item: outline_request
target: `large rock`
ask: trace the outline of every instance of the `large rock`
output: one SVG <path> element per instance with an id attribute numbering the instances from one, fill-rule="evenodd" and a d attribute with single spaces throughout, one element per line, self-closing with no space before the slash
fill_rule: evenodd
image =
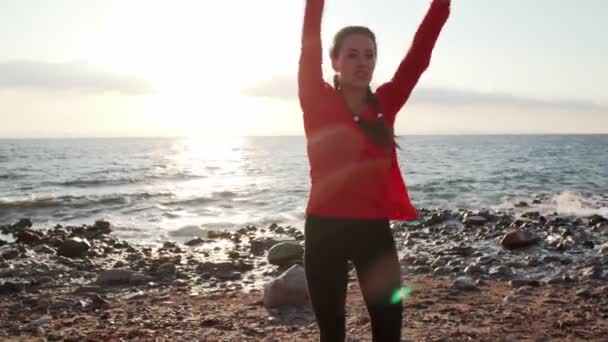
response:
<path id="1" fill-rule="evenodd" d="M 57 251 L 57 255 L 64 256 L 70 258 L 79 258 L 85 256 L 91 246 L 89 242 L 85 239 L 74 237 L 76 238 L 71 238 L 64 241 Z"/>
<path id="2" fill-rule="evenodd" d="M 298 242 L 292 241 L 287 241 L 274 245 L 269 251 L 268 258 L 268 262 L 271 264 L 281 266 L 286 264 L 293 260 L 302 259 L 304 252 L 304 248 Z"/>
<path id="3" fill-rule="evenodd" d="M 527 231 L 521 230 L 510 232 L 503 237 L 500 243 L 505 248 L 510 250 L 527 247 L 535 244 L 541 241 L 539 237 L 533 233 Z"/>
<path id="4" fill-rule="evenodd" d="M 263 300 L 264 304 L 267 308 L 272 308 L 284 306 L 295 306 L 304 305 L 309 302 L 309 297 L 304 269 L 298 265 L 294 265 L 280 276 L 267 283 L 264 288 L 264 296 Z"/>

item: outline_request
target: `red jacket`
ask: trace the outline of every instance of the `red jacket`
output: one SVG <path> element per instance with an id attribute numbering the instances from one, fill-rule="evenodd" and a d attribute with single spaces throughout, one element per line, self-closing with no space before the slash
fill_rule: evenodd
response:
<path id="1" fill-rule="evenodd" d="M 303 27 L 301 52 L 298 75 L 299 99 L 303 114 L 310 170 L 311 189 L 305 214 L 345 218 L 410 220 L 417 217 L 416 210 L 411 203 L 399 166 L 395 149 L 388 151 L 384 148 L 373 144 L 354 120 L 346 102 L 335 89 L 323 80 L 322 70 L 321 20 L 324 0 L 307 0 Z M 384 116 L 390 125 L 394 126 L 396 115 L 406 102 L 421 75 L 429 65 L 433 48 L 441 30 L 449 15 L 450 9 L 449 2 L 434 0 L 416 33 L 411 47 L 391 80 L 378 87 L 375 93 Z M 373 119 L 375 115 L 371 107 L 358 114 L 364 118 Z"/>

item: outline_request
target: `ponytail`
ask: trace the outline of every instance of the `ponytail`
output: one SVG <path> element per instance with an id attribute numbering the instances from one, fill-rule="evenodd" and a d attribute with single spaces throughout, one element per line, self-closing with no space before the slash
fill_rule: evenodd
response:
<path id="1" fill-rule="evenodd" d="M 357 121 L 363 131 L 373 143 L 388 149 L 395 147 L 400 148 L 396 141 L 396 137 L 394 134 L 394 129 L 389 125 L 382 112 L 377 98 L 369 86 L 367 90 L 366 103 L 373 109 L 376 119 L 374 120 L 369 120 L 359 117 Z M 334 88 L 338 91 L 340 91 L 339 75 L 334 75 L 333 80 Z"/>

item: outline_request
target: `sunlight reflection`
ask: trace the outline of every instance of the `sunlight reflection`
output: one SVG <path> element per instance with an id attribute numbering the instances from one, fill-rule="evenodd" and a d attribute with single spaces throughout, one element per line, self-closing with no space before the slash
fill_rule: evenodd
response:
<path id="1" fill-rule="evenodd" d="M 176 153 L 173 159 L 177 167 L 193 175 L 205 176 L 215 171 L 222 172 L 218 175 L 236 174 L 242 166 L 243 162 L 242 148 L 245 142 L 243 137 L 207 137 L 205 138 L 188 138 L 177 141 L 173 149 Z"/>

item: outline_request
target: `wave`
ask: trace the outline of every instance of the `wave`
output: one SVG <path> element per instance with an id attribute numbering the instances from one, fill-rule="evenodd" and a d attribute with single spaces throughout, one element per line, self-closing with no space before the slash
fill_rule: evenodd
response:
<path id="1" fill-rule="evenodd" d="M 502 203 L 495 207 L 495 209 L 508 209 L 523 212 L 532 210 L 537 211 L 544 215 L 555 213 L 560 215 L 580 217 L 586 217 L 594 215 L 601 215 L 608 218 L 608 196 L 605 194 L 599 194 L 583 192 L 565 191 L 557 193 L 541 193 L 534 196 L 511 196 L 503 199 Z M 529 207 L 520 207 L 522 201 L 530 205 Z"/>
<path id="2" fill-rule="evenodd" d="M 223 199 L 228 199 L 232 198 L 237 197 L 237 194 L 235 192 L 227 191 L 223 191 L 219 192 L 214 192 L 213 195 Z"/>
<path id="3" fill-rule="evenodd" d="M 185 226 L 172 231 L 168 231 L 168 235 L 174 237 L 181 237 L 200 236 L 204 235 L 205 231 L 204 229 L 198 226 L 190 225 L 189 226 Z"/>
<path id="4" fill-rule="evenodd" d="M 108 206 L 129 204 L 133 201 L 162 197 L 172 196 L 174 194 L 168 193 L 152 193 L 145 192 L 141 193 L 81 196 L 63 195 L 64 196 L 46 195 L 39 196 L 35 195 L 24 198 L 16 199 L 0 198 L 0 209 L 9 210 L 28 210 L 58 208 L 70 208 L 79 209 L 91 207 L 98 205 Z"/>
<path id="5" fill-rule="evenodd" d="M 6 174 L 0 174 L 0 180 L 15 180 L 20 179 L 24 177 L 24 175 L 17 174 L 13 173 L 8 173 Z"/>
<path id="6" fill-rule="evenodd" d="M 161 203 L 161 205 L 168 206 L 178 206 L 182 205 L 189 206 L 194 206 L 206 204 L 211 203 L 216 201 L 215 199 L 207 197 L 197 197 L 195 198 L 181 200 L 165 202 Z"/>
<path id="7" fill-rule="evenodd" d="M 130 184 L 138 183 L 142 179 L 126 178 L 121 179 L 77 179 L 58 182 L 48 182 L 41 184 L 44 186 L 54 186 L 69 187 L 86 188 L 91 187 L 110 186 Z"/>

